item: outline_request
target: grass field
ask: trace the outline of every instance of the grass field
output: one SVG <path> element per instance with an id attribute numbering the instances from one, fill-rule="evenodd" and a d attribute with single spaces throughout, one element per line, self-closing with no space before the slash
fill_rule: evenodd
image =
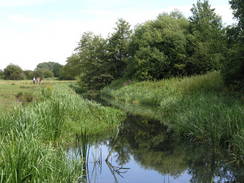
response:
<path id="1" fill-rule="evenodd" d="M 32 98 L 32 100 L 36 100 L 38 95 L 42 88 L 51 85 L 62 83 L 69 84 L 75 82 L 73 81 L 66 81 L 48 80 L 44 80 L 44 82 L 40 85 L 35 85 L 29 80 L 16 81 L 12 80 L 0 80 L 0 112 L 4 112 L 8 111 L 12 109 L 16 106 L 22 103 L 20 97 L 18 99 L 18 95 L 22 95 L 28 97 L 28 96 Z"/>

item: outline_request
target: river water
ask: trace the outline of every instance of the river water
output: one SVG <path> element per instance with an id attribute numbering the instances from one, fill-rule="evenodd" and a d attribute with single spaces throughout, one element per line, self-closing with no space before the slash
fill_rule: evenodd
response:
<path id="1" fill-rule="evenodd" d="M 188 139 L 187 141 L 178 137 L 171 131 L 157 121 L 150 120 L 135 116 L 129 116 L 127 120 L 122 124 L 116 133 L 111 132 L 111 136 L 97 140 L 88 141 L 81 137 L 77 137 L 75 145 L 68 148 L 67 153 L 68 158 L 83 161 L 83 171 L 77 182 L 84 183 L 244 183 L 244 167 L 232 162 L 233 158 L 228 152 L 217 147 L 208 146 L 199 144 Z"/>

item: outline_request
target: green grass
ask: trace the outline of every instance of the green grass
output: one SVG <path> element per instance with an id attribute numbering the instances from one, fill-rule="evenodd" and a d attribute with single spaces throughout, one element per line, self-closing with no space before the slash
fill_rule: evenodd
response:
<path id="1" fill-rule="evenodd" d="M 69 160 L 65 157 L 65 150 L 62 148 L 64 144 L 72 143 L 72 139 L 78 134 L 85 130 L 88 136 L 95 136 L 116 128 L 125 117 L 124 113 L 118 110 L 108 107 L 104 107 L 100 105 L 82 98 L 67 86 L 67 83 L 59 84 L 52 83 L 37 89 L 37 100 L 24 107 L 20 106 L 16 106 L 13 110 L 1 114 L 0 119 L 0 172 L 0 183 L 4 182 L 76 182 L 82 171 L 82 163 Z"/>
<path id="2" fill-rule="evenodd" d="M 0 80 L 0 112 L 4 112 L 12 110 L 15 106 L 19 105 L 23 102 L 20 100 L 18 100 L 18 98 L 16 96 L 21 93 L 25 96 L 31 96 L 35 101 L 37 98 L 37 96 L 41 89 L 49 85 L 53 85 L 63 83 L 69 84 L 73 81 L 66 81 L 48 80 L 44 80 L 42 85 L 35 85 L 29 80 L 13 81 L 15 80 Z"/>
<path id="3" fill-rule="evenodd" d="M 109 102 L 132 113 L 144 115 L 159 120 L 182 135 L 190 137 L 198 141 L 216 145 L 228 144 L 244 155 L 242 148 L 244 145 L 243 137 L 244 121 L 244 99 L 243 94 L 232 92 L 225 88 L 221 76 L 217 71 L 203 75 L 183 78 L 176 78 L 153 82 L 154 81 L 137 82 L 124 86 L 118 87 L 115 89 L 107 87 L 102 92 L 102 97 Z"/>

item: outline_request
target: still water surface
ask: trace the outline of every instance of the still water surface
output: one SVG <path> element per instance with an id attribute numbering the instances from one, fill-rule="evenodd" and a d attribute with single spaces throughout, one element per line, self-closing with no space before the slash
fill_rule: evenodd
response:
<path id="1" fill-rule="evenodd" d="M 82 141 L 82 137 L 76 141 L 76 145 L 68 148 L 67 155 L 69 159 L 77 159 L 83 162 L 83 175 L 79 179 L 79 183 L 244 183 L 244 170 L 242 166 L 238 166 L 230 163 L 230 155 L 226 152 L 216 147 L 205 146 L 191 142 L 186 143 L 181 140 L 170 131 L 158 122 L 137 117 L 130 116 L 120 128 L 116 134 L 111 134 L 111 136 L 94 142 L 86 142 Z"/>

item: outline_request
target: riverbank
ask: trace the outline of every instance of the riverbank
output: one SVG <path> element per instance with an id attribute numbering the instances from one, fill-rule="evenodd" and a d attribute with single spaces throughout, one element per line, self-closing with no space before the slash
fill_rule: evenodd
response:
<path id="1" fill-rule="evenodd" d="M 64 144 L 72 143 L 71 139 L 77 134 L 85 134 L 89 136 L 97 136 L 111 130 L 115 129 L 125 118 L 125 114 L 118 110 L 108 107 L 104 107 L 98 104 L 82 98 L 76 94 L 67 85 L 61 84 L 56 85 L 52 85 L 42 88 L 38 96 L 38 100 L 26 106 L 17 106 L 10 111 L 1 114 L 0 123 L 0 135 L 1 139 L 0 144 L 0 182 L 76 182 L 81 173 L 82 167 L 81 163 L 73 161 L 67 160 L 65 153 Z"/>
<path id="2" fill-rule="evenodd" d="M 133 114 L 145 116 L 159 120 L 173 130 L 182 135 L 190 138 L 193 140 L 214 145 L 226 145 L 243 158 L 244 152 L 244 98 L 243 94 L 231 91 L 225 88 L 221 77 L 218 72 L 214 72 L 204 75 L 181 78 L 176 78 L 158 81 L 130 82 L 120 82 L 114 83 L 109 87 L 104 88 L 101 93 L 102 98 L 108 102 L 116 106 Z"/>

